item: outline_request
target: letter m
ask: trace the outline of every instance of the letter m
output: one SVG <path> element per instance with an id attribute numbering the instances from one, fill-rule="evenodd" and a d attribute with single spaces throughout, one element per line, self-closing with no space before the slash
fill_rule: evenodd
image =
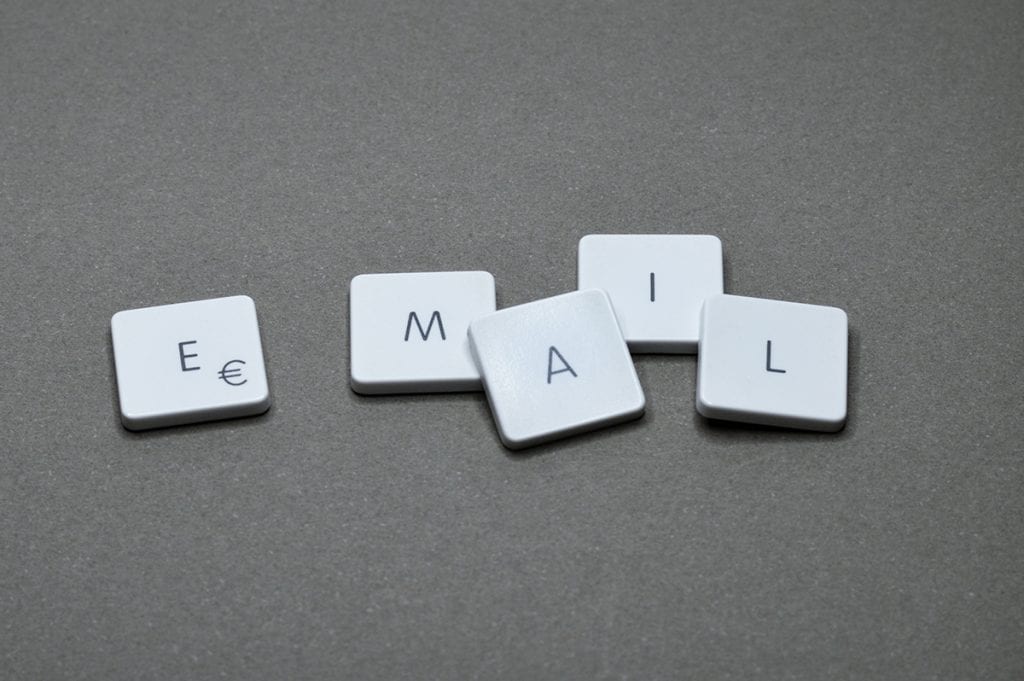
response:
<path id="1" fill-rule="evenodd" d="M 405 341 L 409 340 L 410 334 L 414 322 L 423 341 L 427 340 L 436 320 L 441 336 L 441 340 L 446 340 L 446 336 L 441 317 L 439 311 L 434 311 L 429 320 L 427 328 L 424 330 L 418 317 L 415 311 L 409 313 L 405 335 Z"/>

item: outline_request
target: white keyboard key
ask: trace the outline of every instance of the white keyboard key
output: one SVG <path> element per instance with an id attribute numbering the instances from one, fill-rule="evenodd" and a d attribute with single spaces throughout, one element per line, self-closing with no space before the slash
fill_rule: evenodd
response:
<path id="1" fill-rule="evenodd" d="M 691 354 L 697 351 L 701 307 L 706 297 L 723 293 L 723 259 L 721 242 L 717 237 L 705 235 L 587 235 L 580 240 L 578 254 L 578 289 L 598 288 L 605 290 L 611 299 L 625 339 L 632 352 Z"/>
<path id="2" fill-rule="evenodd" d="M 136 430 L 259 414 L 270 408 L 270 398 L 255 305 L 247 295 L 136 309 L 118 312 L 111 318 L 111 330 L 122 422 L 127 429 Z"/>
<path id="3" fill-rule="evenodd" d="M 608 297 L 603 291 L 590 290 L 570 293 L 505 309 L 472 322 L 469 329 L 470 343 L 482 375 L 484 386 L 504 445 L 515 449 L 641 417 L 645 407 L 645 399 L 628 350 L 623 340 Z"/>
<path id="4" fill-rule="evenodd" d="M 847 412 L 847 375 L 848 325 L 846 313 L 839 308 L 726 295 L 708 298 L 703 308 L 697 383 L 697 411 L 705 417 L 831 432 L 840 430 L 845 423 Z"/>
<path id="5" fill-rule="evenodd" d="M 468 347 L 467 330 L 471 320 L 496 311 L 495 280 L 490 273 L 479 271 L 443 272 L 366 274 L 353 277 L 350 286 L 350 319 L 351 387 L 360 394 L 383 394 L 467 391 L 481 390 L 480 376 Z"/>

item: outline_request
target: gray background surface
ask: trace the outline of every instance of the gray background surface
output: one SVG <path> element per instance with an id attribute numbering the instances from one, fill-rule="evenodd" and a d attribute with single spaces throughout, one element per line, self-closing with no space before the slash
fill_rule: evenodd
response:
<path id="1" fill-rule="evenodd" d="M 1024 10 L 1020 2 L 453 2 L 6 2 L 0 11 L 0 674 L 11 679 L 300 678 L 1021 678 L 1024 674 L 1024 463 L 1021 458 L 1024 176 Z M 708 424 L 695 413 L 693 357 L 637 356 L 650 410 L 634 424 L 511 455 L 500 446 L 483 394 L 362 399 L 347 388 L 347 283 L 360 272 L 483 268 L 496 276 L 501 307 L 574 289 L 576 241 L 590 232 L 712 233 L 724 241 L 728 292 L 842 306 L 851 319 L 851 421 L 838 436 Z M 117 310 L 239 293 L 257 300 L 275 405 L 265 417 L 131 434 L 118 425 L 108 319 Z"/>

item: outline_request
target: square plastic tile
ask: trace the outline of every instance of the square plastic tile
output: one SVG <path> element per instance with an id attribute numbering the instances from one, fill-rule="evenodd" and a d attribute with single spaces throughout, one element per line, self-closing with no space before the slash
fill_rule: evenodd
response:
<path id="1" fill-rule="evenodd" d="M 644 412 L 645 400 L 630 354 L 623 340 L 608 297 L 603 291 L 590 290 L 570 293 L 509 308 L 478 319 L 470 324 L 470 341 L 502 441 L 507 447 L 515 449 L 637 418 Z"/>
<path id="2" fill-rule="evenodd" d="M 255 305 L 249 296 L 230 297 L 136 309 L 118 312 L 111 318 L 111 330 L 122 422 L 126 428 L 136 430 L 264 413 L 271 405 Z"/>
<path id="3" fill-rule="evenodd" d="M 701 307 L 706 297 L 723 293 L 723 259 L 721 242 L 717 237 L 705 235 L 587 235 L 580 240 L 578 255 L 578 288 L 582 290 L 592 288 L 604 289 L 610 297 L 625 339 L 631 351 L 637 353 L 693 353 L 697 351 Z"/>
<path id="4" fill-rule="evenodd" d="M 837 431 L 843 427 L 847 416 L 848 324 L 846 313 L 839 308 L 726 295 L 709 298 L 704 304 L 697 379 L 697 411 L 705 417 L 823 431 Z"/>
<path id="5" fill-rule="evenodd" d="M 468 346 L 467 329 L 473 319 L 494 312 L 496 308 L 494 277 L 485 271 L 466 272 L 443 272 L 367 274 L 354 277 L 350 285 L 350 320 L 351 384 L 353 390 L 365 394 L 384 394 L 471 391 L 481 389 L 480 376 Z"/>

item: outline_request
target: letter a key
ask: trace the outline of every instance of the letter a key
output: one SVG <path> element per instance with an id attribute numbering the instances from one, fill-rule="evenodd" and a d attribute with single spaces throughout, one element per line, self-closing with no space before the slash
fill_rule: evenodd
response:
<path id="1" fill-rule="evenodd" d="M 470 324 L 470 341 L 503 444 L 515 449 L 641 417 L 644 410 L 645 399 L 630 356 L 607 295 L 598 289 L 570 293 L 509 308 L 478 319 Z"/>

